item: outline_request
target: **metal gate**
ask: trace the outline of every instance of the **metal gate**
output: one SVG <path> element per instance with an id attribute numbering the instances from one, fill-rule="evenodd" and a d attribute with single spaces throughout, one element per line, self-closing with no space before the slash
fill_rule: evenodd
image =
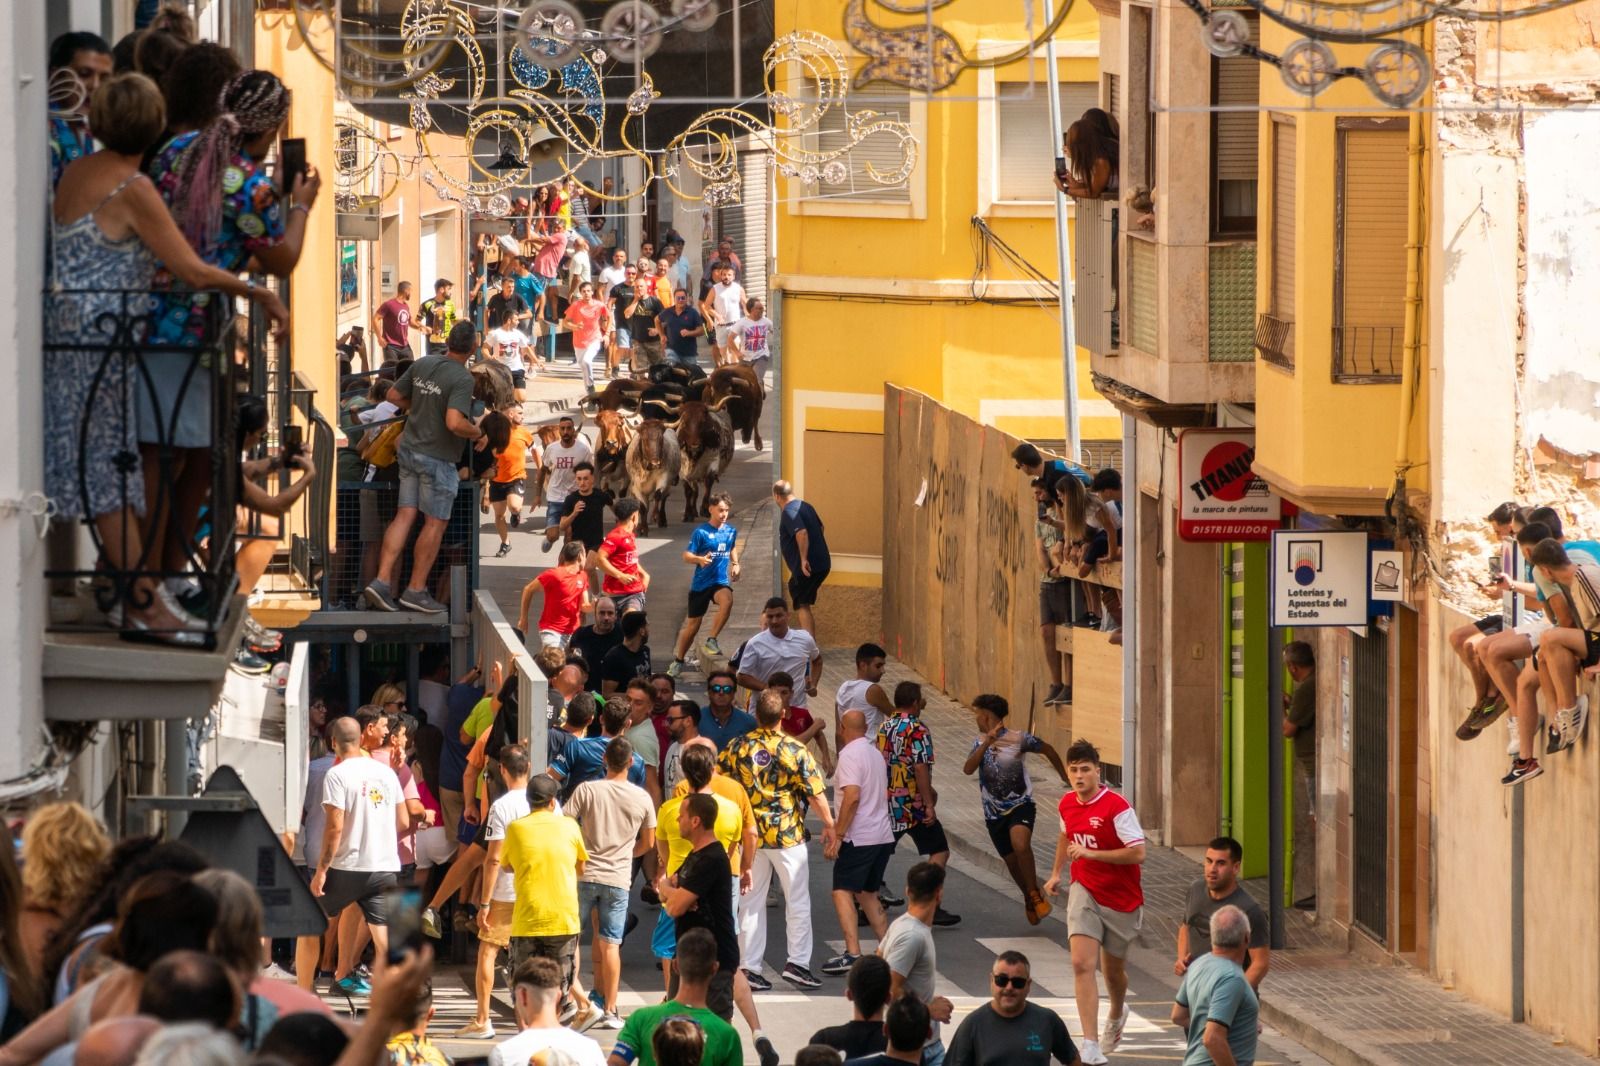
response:
<path id="1" fill-rule="evenodd" d="M 1354 923 L 1383 943 L 1387 933 L 1388 787 L 1388 671 L 1387 634 L 1375 630 L 1369 635 L 1352 638 L 1352 710 L 1351 734 L 1353 850 L 1354 864 L 1352 891 Z"/>

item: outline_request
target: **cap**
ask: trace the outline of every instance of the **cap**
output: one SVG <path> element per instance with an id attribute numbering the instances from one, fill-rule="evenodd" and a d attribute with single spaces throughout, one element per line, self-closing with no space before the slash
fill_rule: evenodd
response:
<path id="1" fill-rule="evenodd" d="M 531 778 L 526 790 L 529 803 L 543 806 L 556 799 L 559 793 L 559 784 L 552 778 L 544 774 L 538 774 Z"/>

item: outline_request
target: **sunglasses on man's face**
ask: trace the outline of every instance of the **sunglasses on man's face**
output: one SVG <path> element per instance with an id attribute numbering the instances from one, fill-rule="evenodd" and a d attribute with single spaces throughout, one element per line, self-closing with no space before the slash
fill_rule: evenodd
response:
<path id="1" fill-rule="evenodd" d="M 708 686 L 708 691 L 722 694 L 731 693 L 735 690 L 733 685 L 720 684 Z"/>
<path id="2" fill-rule="evenodd" d="M 1002 989 L 1009 987 L 1020 989 L 1026 988 L 1031 979 L 1025 976 L 1011 976 L 1003 974 L 993 974 L 993 981 L 996 987 Z"/>

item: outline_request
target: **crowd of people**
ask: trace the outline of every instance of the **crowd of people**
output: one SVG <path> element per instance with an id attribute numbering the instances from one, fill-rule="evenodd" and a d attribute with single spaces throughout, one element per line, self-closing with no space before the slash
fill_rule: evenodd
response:
<path id="1" fill-rule="evenodd" d="M 1509 786 L 1520 785 L 1544 772 L 1538 758 L 1541 740 L 1545 756 L 1570 750 L 1585 733 L 1590 704 L 1583 690 L 1585 679 L 1600 671 L 1600 541 L 1567 537 L 1559 511 L 1549 506 L 1524 507 L 1508 500 L 1485 518 L 1499 546 L 1490 559 L 1485 590 L 1506 599 L 1506 609 L 1454 630 L 1448 639 L 1475 683 L 1474 699 L 1455 735 L 1464 742 L 1474 739 L 1507 712 L 1508 752 L 1512 764 L 1502 783 Z"/>

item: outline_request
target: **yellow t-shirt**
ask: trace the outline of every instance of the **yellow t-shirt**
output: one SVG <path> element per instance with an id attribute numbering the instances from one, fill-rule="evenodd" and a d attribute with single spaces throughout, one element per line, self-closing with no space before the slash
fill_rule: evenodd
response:
<path id="1" fill-rule="evenodd" d="M 678 821 L 679 811 L 685 797 L 680 795 L 664 803 L 657 814 L 657 836 L 666 840 L 668 848 L 667 874 L 676 873 L 692 850 L 692 844 L 679 832 Z M 718 814 L 714 830 L 717 840 L 728 850 L 734 873 L 738 872 L 737 862 L 734 858 L 738 853 L 743 824 L 737 806 L 725 797 L 717 794 Z"/>
<path id="2" fill-rule="evenodd" d="M 578 934 L 581 929 L 577 895 L 577 864 L 588 859 L 579 827 L 573 820 L 546 809 L 533 812 L 512 822 L 507 828 L 501 854 L 501 863 L 513 872 L 516 896 L 512 925 L 512 936 L 561 936 Z"/>
<path id="3" fill-rule="evenodd" d="M 730 862 L 735 873 L 739 873 L 741 851 L 742 829 L 743 825 L 756 826 L 755 816 L 746 790 L 739 782 L 719 772 L 713 775 L 710 785 L 712 793 L 735 804 L 738 808 L 742 819 L 741 833 L 734 845 L 729 847 Z M 673 796 L 678 799 L 689 794 L 689 784 L 687 780 L 680 780 L 674 789 Z"/>

